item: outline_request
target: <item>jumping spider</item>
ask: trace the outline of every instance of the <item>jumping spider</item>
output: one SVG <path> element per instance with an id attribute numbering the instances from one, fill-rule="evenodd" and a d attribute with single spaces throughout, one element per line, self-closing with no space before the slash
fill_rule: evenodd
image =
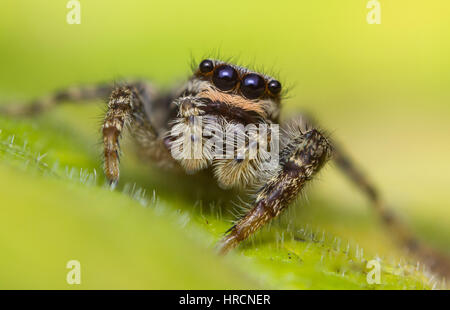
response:
<path id="1" fill-rule="evenodd" d="M 17 105 L 3 106 L 2 113 L 13 115 L 32 115 L 63 102 L 89 100 L 110 96 L 101 131 L 103 136 L 104 158 L 104 173 L 112 185 L 119 181 L 119 141 L 123 131 L 126 127 L 144 156 L 165 166 L 191 173 L 211 167 L 219 185 L 226 188 L 237 187 L 254 189 L 252 207 L 227 232 L 217 247 L 222 254 L 228 252 L 286 209 L 309 182 L 329 160 L 333 160 L 338 168 L 366 195 L 385 224 L 405 247 L 417 255 L 434 269 L 446 275 L 450 275 L 450 269 L 447 258 L 437 253 L 415 239 L 402 224 L 388 211 L 376 188 L 358 169 L 340 147 L 304 116 L 298 115 L 280 122 L 283 88 L 280 82 L 273 78 L 220 60 L 205 59 L 196 66 L 192 75 L 185 84 L 166 93 L 160 93 L 152 83 L 145 81 L 130 82 L 119 86 L 105 85 L 92 87 L 70 88 L 27 105 Z M 174 158 L 171 148 L 179 141 L 177 135 L 187 130 L 199 130 L 195 118 L 201 116 L 214 116 L 216 130 L 224 132 L 227 125 L 280 124 L 279 162 L 271 169 L 262 169 L 263 158 L 257 156 L 253 158 L 214 158 L 203 151 L 198 158 Z M 246 142 L 242 151 L 247 154 L 250 143 Z M 192 140 L 205 139 L 200 135 L 191 135 Z"/>

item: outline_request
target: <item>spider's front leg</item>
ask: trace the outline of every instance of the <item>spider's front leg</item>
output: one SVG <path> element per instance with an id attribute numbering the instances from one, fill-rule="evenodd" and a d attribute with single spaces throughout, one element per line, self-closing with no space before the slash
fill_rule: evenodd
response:
<path id="1" fill-rule="evenodd" d="M 220 253 L 225 254 L 251 235 L 264 225 L 277 216 L 297 197 L 307 183 L 321 168 L 330 158 L 332 154 L 332 147 L 328 141 L 321 132 L 315 129 L 304 131 L 297 129 L 295 133 L 291 132 L 289 140 L 283 149 L 280 154 L 280 161 L 272 176 L 258 192 L 255 200 L 252 209 L 231 228 L 228 233 L 221 241 L 219 245 L 219 249 Z"/>
<path id="2" fill-rule="evenodd" d="M 153 155 L 154 159 L 160 160 L 170 157 L 166 147 L 147 116 L 144 105 L 152 102 L 143 90 L 131 85 L 116 88 L 112 93 L 109 99 L 107 110 L 102 127 L 104 151 L 104 169 L 105 175 L 111 184 L 117 184 L 119 177 L 119 155 L 120 149 L 119 140 L 123 131 L 127 126 L 130 130 L 131 134 L 139 145 L 142 152 L 151 151 Z"/>

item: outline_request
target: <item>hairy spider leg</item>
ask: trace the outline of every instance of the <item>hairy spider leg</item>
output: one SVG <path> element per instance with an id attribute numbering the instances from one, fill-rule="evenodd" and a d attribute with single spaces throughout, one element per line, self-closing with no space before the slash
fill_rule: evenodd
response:
<path id="1" fill-rule="evenodd" d="M 165 161 L 173 163 L 173 159 L 163 140 L 163 136 L 159 134 L 152 124 L 145 110 L 145 105 L 151 102 L 150 97 L 144 97 L 145 93 L 133 86 L 122 86 L 115 89 L 112 93 L 109 100 L 102 128 L 104 152 L 104 171 L 107 178 L 111 184 L 116 184 L 119 179 L 120 146 L 119 141 L 124 129 L 128 128 L 131 135 L 137 142 L 140 147 L 140 153 L 147 156 L 154 161 L 161 162 Z"/>
<path id="2" fill-rule="evenodd" d="M 3 105 L 0 105 L 0 114 L 15 116 L 31 116 L 42 113 L 63 103 L 68 102 L 78 102 L 105 99 L 110 94 L 114 87 L 110 84 L 99 84 L 95 85 L 75 86 L 60 90 L 53 93 L 31 101 L 32 102 L 16 102 Z"/>
<path id="3" fill-rule="evenodd" d="M 268 181 L 258 192 L 252 208 L 245 216 L 238 220 L 219 243 L 219 252 L 225 254 L 251 235 L 268 222 L 279 215 L 283 210 L 287 208 L 303 189 L 306 183 L 312 179 L 328 160 L 332 152 L 331 146 L 321 132 L 315 129 L 303 132 L 299 128 L 296 134 L 291 133 L 292 137 L 288 142 L 281 152 L 279 165 L 272 176 Z"/>

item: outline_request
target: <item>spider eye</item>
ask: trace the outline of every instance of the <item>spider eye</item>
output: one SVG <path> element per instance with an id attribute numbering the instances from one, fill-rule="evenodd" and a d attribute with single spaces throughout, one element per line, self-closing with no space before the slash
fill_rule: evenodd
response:
<path id="1" fill-rule="evenodd" d="M 281 90 L 281 84 L 280 82 L 276 80 L 273 80 L 269 82 L 268 87 L 271 93 L 276 94 L 278 94 Z"/>
<path id="2" fill-rule="evenodd" d="M 212 61 L 208 59 L 205 59 L 207 60 L 203 60 L 199 65 L 199 68 L 202 73 L 206 73 L 210 72 L 214 69 L 214 65 Z"/>
<path id="3" fill-rule="evenodd" d="M 261 76 L 252 73 L 247 75 L 243 78 L 242 83 L 240 88 L 243 95 L 249 99 L 256 99 L 260 97 L 264 93 L 266 85 L 264 80 Z"/>
<path id="4" fill-rule="evenodd" d="M 215 86 L 221 90 L 225 91 L 233 89 L 236 85 L 238 80 L 238 75 L 235 69 L 232 67 L 228 65 L 224 65 L 217 67 L 214 71 L 212 79 Z"/>

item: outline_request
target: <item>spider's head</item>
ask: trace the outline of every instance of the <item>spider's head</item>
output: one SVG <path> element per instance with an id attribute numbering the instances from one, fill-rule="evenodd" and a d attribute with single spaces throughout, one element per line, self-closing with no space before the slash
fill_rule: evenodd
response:
<path id="1" fill-rule="evenodd" d="M 240 130 L 240 125 L 267 123 L 278 123 L 281 97 L 281 83 L 268 76 L 248 70 L 248 69 L 217 60 L 204 59 L 195 69 L 187 84 L 175 98 L 174 103 L 178 108 L 178 114 L 173 122 L 170 132 L 170 138 L 166 140 L 166 144 L 171 150 L 175 150 L 178 155 L 172 154 L 188 172 L 194 172 L 208 167 L 211 163 L 214 156 L 212 149 L 201 147 L 207 144 L 204 132 L 209 137 L 213 131 L 214 140 L 223 138 L 228 150 L 230 146 L 238 152 L 233 138 L 227 140 L 226 137 L 234 137 L 235 130 Z M 191 153 L 192 148 L 199 150 L 194 157 Z M 236 182 L 241 182 L 238 177 Z M 227 186 L 227 182 L 221 182 Z"/>
<path id="2" fill-rule="evenodd" d="M 199 64 L 189 82 L 186 90 L 186 94 L 197 98 L 203 101 L 204 105 L 203 110 L 207 113 L 217 114 L 226 118 L 237 120 L 246 123 L 254 122 L 257 118 L 277 122 L 280 109 L 281 93 L 282 87 L 280 82 L 266 75 L 251 71 L 245 68 L 234 65 L 217 60 L 205 59 Z"/>

